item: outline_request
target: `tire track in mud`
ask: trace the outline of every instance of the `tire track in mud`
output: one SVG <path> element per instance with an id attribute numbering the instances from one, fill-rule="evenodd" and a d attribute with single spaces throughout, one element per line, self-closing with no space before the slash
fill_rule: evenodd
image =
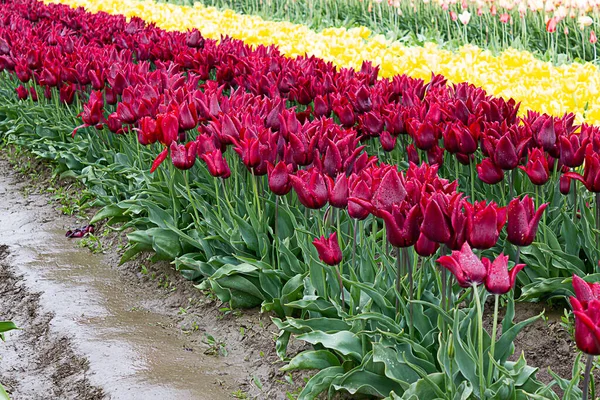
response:
<path id="1" fill-rule="evenodd" d="M 88 361 L 74 352 L 68 337 L 51 334 L 50 325 L 54 314 L 44 311 L 40 305 L 40 294 L 29 290 L 23 277 L 12 264 L 9 247 L 0 243 L 0 318 L 13 320 L 22 330 L 7 333 L 7 341 L 0 345 L 0 380 L 13 400 L 26 399 L 73 398 L 88 400 L 104 399 L 103 390 L 90 384 L 87 374 L 89 368 Z"/>

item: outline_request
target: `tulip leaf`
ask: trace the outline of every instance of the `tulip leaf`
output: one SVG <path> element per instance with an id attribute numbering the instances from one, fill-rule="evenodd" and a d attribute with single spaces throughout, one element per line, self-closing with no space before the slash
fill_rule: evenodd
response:
<path id="1" fill-rule="evenodd" d="M 12 321 L 0 321 L 0 333 L 4 333 L 9 331 L 19 329 Z"/>
<path id="2" fill-rule="evenodd" d="M 334 379 L 343 375 L 345 371 L 343 367 L 339 366 L 334 366 L 321 370 L 309 380 L 299 395 L 297 400 L 314 400 L 320 393 L 329 388 Z"/>
<path id="3" fill-rule="evenodd" d="M 494 358 L 505 362 L 511 354 L 509 353 L 514 350 L 512 344 L 520 331 L 525 327 L 531 324 L 543 316 L 543 312 L 538 315 L 529 318 L 514 325 L 507 331 L 502 333 L 502 335 L 496 343 L 494 354 Z M 489 350 L 485 352 L 488 354 Z"/>
<path id="4" fill-rule="evenodd" d="M 318 350 L 314 351 L 308 351 L 300 353 L 291 360 L 287 366 L 281 368 L 281 371 L 288 371 L 300 369 L 323 369 L 334 366 L 339 366 L 340 364 L 339 359 L 331 352 L 327 350 Z"/>
<path id="5" fill-rule="evenodd" d="M 445 375 L 442 373 L 434 373 L 422 378 L 411 384 L 407 390 L 403 394 L 401 399 L 410 400 L 435 399 L 442 398 L 445 389 L 444 385 L 445 379 Z"/>
<path id="6" fill-rule="evenodd" d="M 404 390 L 406 390 L 409 384 L 418 380 L 419 376 L 411 367 L 398 357 L 398 354 L 396 350 L 380 343 L 373 343 L 373 362 L 378 363 L 382 363 L 384 366 L 384 372 L 386 376 L 401 385 Z"/>
<path id="7" fill-rule="evenodd" d="M 340 354 L 353 357 L 358 361 L 362 361 L 362 346 L 360 338 L 355 334 L 348 331 L 342 331 L 331 334 L 317 331 L 315 332 L 311 332 L 298 336 L 297 339 L 305 341 L 312 344 L 321 344 L 326 348 L 338 351 Z"/>
<path id="8" fill-rule="evenodd" d="M 384 376 L 366 370 L 356 369 L 345 374 L 342 378 L 338 379 L 333 383 L 333 387 L 337 390 L 345 390 L 352 395 L 359 393 L 365 395 L 381 397 L 387 397 L 393 392 L 400 392 L 403 390 L 402 386 Z"/>

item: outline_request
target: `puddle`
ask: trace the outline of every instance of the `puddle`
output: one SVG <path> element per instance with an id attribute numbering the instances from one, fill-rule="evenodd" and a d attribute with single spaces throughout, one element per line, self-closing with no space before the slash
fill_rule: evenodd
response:
<path id="1" fill-rule="evenodd" d="M 50 324 L 51 333 L 68 337 L 77 353 L 89 361 L 88 377 L 91 384 L 101 387 L 108 398 L 116 399 L 195 399 L 218 400 L 231 398 L 232 379 L 222 372 L 229 369 L 219 358 L 203 354 L 203 349 L 188 341 L 166 313 L 157 312 L 154 305 L 150 311 L 143 305 L 156 304 L 156 294 L 126 283 L 118 271 L 105 263 L 103 256 L 91 254 L 87 249 L 77 248 L 75 239 L 66 239 L 63 234 L 66 228 L 51 207 L 43 204 L 43 198 L 34 196 L 23 199 L 8 176 L 3 170 L 0 179 L 0 244 L 9 245 L 10 262 L 23 276 L 30 291 L 41 292 L 40 303 L 43 309 L 54 314 Z"/>

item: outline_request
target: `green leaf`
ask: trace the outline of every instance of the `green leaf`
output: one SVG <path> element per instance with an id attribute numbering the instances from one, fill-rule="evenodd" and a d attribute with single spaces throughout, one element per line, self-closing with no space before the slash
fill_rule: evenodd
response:
<path id="1" fill-rule="evenodd" d="M 357 369 L 347 373 L 343 378 L 336 380 L 333 386 L 336 390 L 346 390 L 352 395 L 359 393 L 372 396 L 383 397 L 389 396 L 391 392 L 397 392 L 402 390 L 402 387 L 398 384 L 384 376 L 365 370 Z"/>
<path id="2" fill-rule="evenodd" d="M 299 369 L 323 369 L 334 366 L 339 366 L 340 364 L 339 360 L 334 354 L 327 350 L 318 350 L 314 351 L 306 351 L 299 354 L 292 359 L 287 366 L 281 368 L 281 371 L 289 371 Z"/>
<path id="3" fill-rule="evenodd" d="M 0 321 L 0 333 L 8 332 L 9 331 L 19 329 L 12 321 Z"/>
<path id="4" fill-rule="evenodd" d="M 344 373 L 344 368 L 340 366 L 333 366 L 325 369 L 319 372 L 308 381 L 298 397 L 298 400 L 313 400 L 317 398 L 320 393 L 329 388 L 334 379 L 343 375 Z"/>
<path id="5" fill-rule="evenodd" d="M 315 332 L 311 332 L 298 336 L 297 339 L 305 341 L 312 344 L 321 344 L 326 348 L 338 351 L 340 354 L 353 357 L 360 362 L 362 359 L 362 346 L 361 339 L 354 333 L 347 331 L 343 331 L 331 334 L 317 331 Z"/>

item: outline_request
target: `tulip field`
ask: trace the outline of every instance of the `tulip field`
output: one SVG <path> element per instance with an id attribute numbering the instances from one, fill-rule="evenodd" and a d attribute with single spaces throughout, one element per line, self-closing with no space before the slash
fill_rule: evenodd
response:
<path id="1" fill-rule="evenodd" d="M 155 260 L 166 260 L 187 279 L 232 308 L 257 308 L 271 316 L 278 330 L 274 345 L 286 371 L 308 370 L 308 377 L 297 399 L 335 398 L 442 399 L 596 399 L 594 371 L 600 350 L 600 75 L 596 50 L 599 5 L 592 1 L 414 1 L 214 0 L 196 3 L 125 0 L 7 0 L 0 5 L 0 135 L 3 145 L 17 145 L 52 163 L 61 175 L 79 180 L 93 197 L 89 204 L 99 210 L 91 221 L 128 234 L 121 263 L 149 251 Z M 543 317 L 518 318 L 515 302 L 533 302 L 565 309 L 575 341 L 572 374 L 542 382 L 522 354 L 513 354 L 518 334 Z M 308 344 L 299 353 L 288 348 L 292 340 Z"/>

